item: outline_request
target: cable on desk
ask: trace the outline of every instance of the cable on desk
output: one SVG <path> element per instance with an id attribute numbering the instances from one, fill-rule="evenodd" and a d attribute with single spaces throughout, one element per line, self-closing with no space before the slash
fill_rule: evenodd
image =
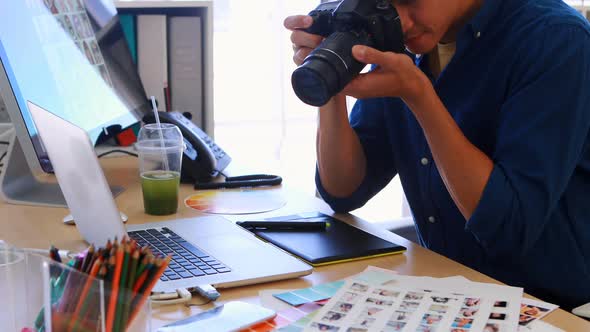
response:
<path id="1" fill-rule="evenodd" d="M 188 303 L 192 298 L 192 294 L 185 288 L 181 288 L 176 290 L 176 292 L 172 293 L 163 293 L 151 294 L 150 298 L 153 305 L 168 305 L 175 304 Z"/>
<path id="2" fill-rule="evenodd" d="M 240 188 L 248 188 L 264 186 L 273 186 L 281 184 L 282 180 L 281 176 L 266 174 L 257 174 L 237 176 L 230 177 L 220 171 L 216 171 L 221 175 L 225 177 L 225 182 L 202 182 L 198 181 L 194 183 L 194 189 L 198 190 Z"/>
<path id="3" fill-rule="evenodd" d="M 212 286 L 207 284 L 203 284 L 195 287 L 195 291 L 204 298 L 207 300 L 202 303 L 189 303 L 193 297 L 191 292 L 188 289 L 182 288 L 177 289 L 176 292 L 168 293 L 160 293 L 152 294 L 150 297 L 152 305 L 163 305 L 180 304 L 184 303 L 186 307 L 195 306 L 200 306 L 205 305 L 216 300 L 220 295 L 218 291 Z"/>
<path id="4" fill-rule="evenodd" d="M 111 150 L 100 154 L 96 157 L 100 158 L 113 153 L 121 153 L 136 157 L 138 157 L 138 154 L 124 150 L 116 149 L 115 150 Z"/>
<path id="5" fill-rule="evenodd" d="M 185 303 L 185 307 L 189 308 L 193 306 L 201 306 L 206 305 L 212 302 L 212 300 L 208 300 L 202 303 Z"/>

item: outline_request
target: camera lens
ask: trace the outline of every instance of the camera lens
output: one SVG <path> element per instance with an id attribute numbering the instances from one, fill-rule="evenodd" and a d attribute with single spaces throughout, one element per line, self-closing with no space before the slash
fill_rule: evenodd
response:
<path id="1" fill-rule="evenodd" d="M 352 46 L 360 44 L 365 45 L 369 45 L 369 38 L 365 33 L 359 34 L 355 32 L 335 32 L 329 36 L 315 49 L 308 55 L 303 64 L 294 71 L 291 78 L 293 88 L 297 96 L 304 102 L 313 106 L 323 106 L 336 94 L 342 90 L 362 69 L 366 65 L 355 60 L 352 55 Z"/>

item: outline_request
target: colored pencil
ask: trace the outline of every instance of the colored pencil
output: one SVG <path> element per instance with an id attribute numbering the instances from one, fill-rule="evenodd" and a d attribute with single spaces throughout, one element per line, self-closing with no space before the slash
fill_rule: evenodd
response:
<path id="1" fill-rule="evenodd" d="M 116 257 L 115 270 L 111 285 L 112 287 L 108 307 L 106 321 L 106 331 L 109 332 L 113 331 L 114 326 L 115 314 L 118 296 L 119 283 L 121 275 L 122 265 L 124 253 L 123 247 L 119 246 L 116 253 Z"/>
<path id="2" fill-rule="evenodd" d="M 171 257 L 156 257 L 148 246 L 142 247 L 134 240 L 125 236 L 120 240 L 108 241 L 105 247 L 90 245 L 85 254 L 81 254 L 68 261 L 68 265 L 71 269 L 59 270 L 60 274 L 52 277 L 52 302 L 57 305 L 52 306 L 53 316 L 61 325 L 60 329 L 64 331 L 94 330 L 103 318 L 107 332 L 120 332 L 128 328 L 144 306 L 153 288 L 170 263 Z M 40 332 L 45 330 L 43 307 L 34 323 Z M 50 258 L 57 262 L 61 261 L 58 249 L 52 246 L 49 253 Z M 104 300 L 106 312 L 105 317 L 99 317 L 100 312 L 94 309 Z M 95 287 L 100 281 L 104 282 L 104 287 Z M 78 273 L 72 273 L 74 269 Z"/>
<path id="3" fill-rule="evenodd" d="M 141 258 L 141 254 L 140 257 L 141 260 L 140 263 L 138 266 L 136 271 L 134 280 L 137 280 L 139 277 L 143 272 L 143 271 L 146 267 L 149 261 L 149 259 L 150 257 L 146 255 L 145 254 L 143 258 Z M 132 288 L 133 290 L 133 287 Z"/>
<path id="4" fill-rule="evenodd" d="M 52 304 L 57 303 L 64 293 L 70 270 L 74 266 L 75 260 L 71 260 L 66 264 L 68 268 L 61 268 L 61 272 L 60 276 L 56 279 L 54 283 L 51 283 L 52 287 L 51 302 Z M 45 308 L 42 307 L 35 320 L 34 325 L 37 331 L 41 332 L 45 331 L 45 320 L 44 322 L 45 314 Z M 53 261 L 54 260 L 52 256 Z"/>
<path id="5" fill-rule="evenodd" d="M 58 311 L 63 312 L 68 312 L 72 311 L 72 299 L 75 299 L 77 295 L 77 288 L 80 281 L 80 275 L 72 270 L 68 275 L 65 286 L 64 293 L 61 298 L 58 307 Z M 73 260 L 74 262 L 72 266 L 73 270 L 79 271 L 81 264 L 81 258 L 77 255 Z"/>
<path id="6" fill-rule="evenodd" d="M 77 321 L 76 322 L 73 327 L 72 331 L 77 331 L 80 324 L 88 324 L 89 322 L 91 326 L 93 322 L 97 322 L 98 315 L 100 314 L 98 310 L 96 310 L 88 312 L 88 309 L 93 308 L 98 308 L 100 301 L 100 295 L 96 288 L 97 281 L 105 278 L 107 272 L 107 268 L 106 263 L 100 262 L 100 268 L 95 280 L 91 281 L 93 286 L 80 301 L 83 303 L 79 311 L 76 312 L 73 317 L 73 321 Z M 87 279 L 94 279 L 92 273 Z M 95 266 L 99 261 L 97 260 Z"/>
<path id="7" fill-rule="evenodd" d="M 127 280 L 128 276 L 130 253 L 130 245 L 126 243 L 124 246 L 124 258 L 119 287 L 118 298 L 115 313 L 114 327 L 112 330 L 116 332 L 121 331 L 123 311 L 124 302 L 125 302 Z"/>
<path id="8" fill-rule="evenodd" d="M 93 266 L 94 265 L 90 265 L 91 261 L 94 260 L 94 254 L 95 250 L 94 245 L 91 245 L 87 251 L 83 261 L 81 270 L 84 272 L 85 272 Z"/>
<path id="9" fill-rule="evenodd" d="M 73 318 L 69 325 L 68 331 L 73 331 L 78 321 L 77 317 L 80 317 L 80 313 L 84 304 L 87 300 L 90 288 L 95 281 L 98 273 L 102 264 L 102 258 L 100 258 L 95 261 L 87 278 L 81 293 L 77 300 L 77 304 L 75 307 Z"/>
<path id="10" fill-rule="evenodd" d="M 59 255 L 59 250 L 55 247 L 52 245 L 49 251 L 50 257 L 53 260 L 60 263 L 62 262 L 61 259 L 61 257 Z"/>
<path id="11" fill-rule="evenodd" d="M 146 292 L 137 295 L 140 297 L 136 304 L 134 302 L 132 313 L 128 321 L 127 326 L 128 328 L 131 321 L 132 322 L 139 313 L 141 309 L 145 304 L 148 298 L 151 293 L 151 291 L 157 282 L 168 266 L 172 256 L 168 256 L 160 261 L 159 260 L 160 266 L 156 265 L 157 269 L 156 273 L 153 276 L 149 281 L 148 280 L 149 284 L 146 288 Z"/>
<path id="12" fill-rule="evenodd" d="M 99 309 L 101 301 L 104 300 L 104 296 L 102 300 L 101 300 L 101 293 L 103 293 L 102 295 L 105 296 L 109 293 L 108 289 L 105 287 L 106 283 L 106 279 L 110 270 L 109 263 L 103 260 L 103 264 L 99 272 L 98 277 L 99 279 L 103 280 L 103 284 L 102 291 L 97 289 L 95 296 L 93 296 L 93 301 L 90 308 L 95 308 L 97 309 L 90 312 L 91 316 L 89 318 L 90 320 L 98 322 L 100 318 L 105 318 L 101 316 L 103 315 Z"/>
<path id="13" fill-rule="evenodd" d="M 107 265 L 107 273 L 105 277 L 105 281 L 104 286 L 105 296 L 104 300 L 105 306 L 108 310 L 108 307 L 112 293 L 112 281 L 114 277 L 116 266 L 116 257 L 113 255 L 114 256 L 110 256 Z M 105 319 L 105 324 L 106 322 L 106 317 Z"/>
<path id="14" fill-rule="evenodd" d="M 135 250 L 132 255 L 128 281 L 126 286 L 125 297 L 123 308 L 122 321 L 121 328 L 125 327 L 130 314 L 131 306 L 133 298 L 133 288 L 135 281 L 136 270 L 138 265 L 139 254 L 139 250 Z"/>
<path id="15" fill-rule="evenodd" d="M 129 279 L 127 285 L 128 290 L 132 290 L 136 279 L 136 275 L 138 264 L 139 256 L 140 254 L 138 250 L 135 250 L 132 255 L 131 260 L 131 265 L 129 271 Z"/>
<path id="16" fill-rule="evenodd" d="M 105 277 L 105 284 L 106 282 L 109 286 L 112 281 L 112 279 L 114 275 L 116 261 L 116 257 L 113 255 L 108 258 L 107 270 L 107 274 Z M 108 300 L 107 302 L 104 303 L 108 303 Z"/>
<path id="17" fill-rule="evenodd" d="M 153 267 L 155 262 L 155 258 L 153 256 L 149 256 L 151 257 L 148 257 L 148 263 L 144 269 L 142 273 L 137 279 L 133 288 L 133 292 L 135 293 L 139 293 L 141 288 L 145 283 L 145 282 L 148 278 Z"/>
<path id="18" fill-rule="evenodd" d="M 144 247 L 140 250 L 142 251 L 140 255 L 139 254 L 140 263 L 135 274 L 135 279 L 139 278 L 139 277 L 143 272 L 148 265 L 150 258 L 154 258 L 151 251 L 148 247 Z"/>

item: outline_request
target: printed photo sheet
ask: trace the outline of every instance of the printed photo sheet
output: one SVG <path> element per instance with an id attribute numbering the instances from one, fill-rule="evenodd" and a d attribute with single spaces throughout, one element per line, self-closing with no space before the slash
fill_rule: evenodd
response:
<path id="1" fill-rule="evenodd" d="M 542 318 L 544 317 L 558 308 L 558 306 L 550 303 L 529 299 L 524 299 L 522 300 L 520 312 L 519 323 L 521 328 L 519 330 L 526 331 L 521 327 L 531 326 L 534 322 L 538 322 Z"/>
<path id="2" fill-rule="evenodd" d="M 519 331 L 525 331 L 524 327 L 531 326 L 533 322 L 538 322 L 550 313 L 556 310 L 560 306 L 550 303 L 522 297 L 520 305 L 519 325 Z M 470 280 L 462 276 L 456 276 L 440 279 L 449 282 L 453 281 L 460 284 L 472 283 Z M 497 331 L 492 324 L 488 329 L 489 332 Z M 540 326 L 544 324 L 537 324 Z M 540 330 L 542 328 L 536 328 Z"/>
<path id="3" fill-rule="evenodd" d="M 426 277 L 415 277 L 396 275 L 387 270 L 370 267 L 355 278 L 347 280 L 340 290 L 313 317 L 305 326 L 305 331 L 343 331 L 350 332 L 373 331 L 447 331 L 460 332 L 483 331 L 517 331 L 523 289 L 519 288 L 482 283 L 464 282 Z"/>

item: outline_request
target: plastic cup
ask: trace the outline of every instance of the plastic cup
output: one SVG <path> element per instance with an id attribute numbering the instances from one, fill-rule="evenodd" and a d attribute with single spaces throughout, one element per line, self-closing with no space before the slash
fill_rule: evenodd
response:
<path id="1" fill-rule="evenodd" d="M 140 129 L 136 146 L 139 157 L 139 170 L 140 174 L 145 212 L 151 215 L 167 215 L 177 213 L 179 198 L 178 198 L 182 157 L 184 146 L 182 135 L 178 127 L 172 124 L 162 123 L 160 127 L 156 124 L 146 125 Z"/>
<path id="2" fill-rule="evenodd" d="M 26 315 L 26 296 L 25 281 L 26 279 L 24 254 L 17 250 L 0 244 L 0 309 L 0 331 L 18 331 L 23 327 L 27 326 Z"/>

